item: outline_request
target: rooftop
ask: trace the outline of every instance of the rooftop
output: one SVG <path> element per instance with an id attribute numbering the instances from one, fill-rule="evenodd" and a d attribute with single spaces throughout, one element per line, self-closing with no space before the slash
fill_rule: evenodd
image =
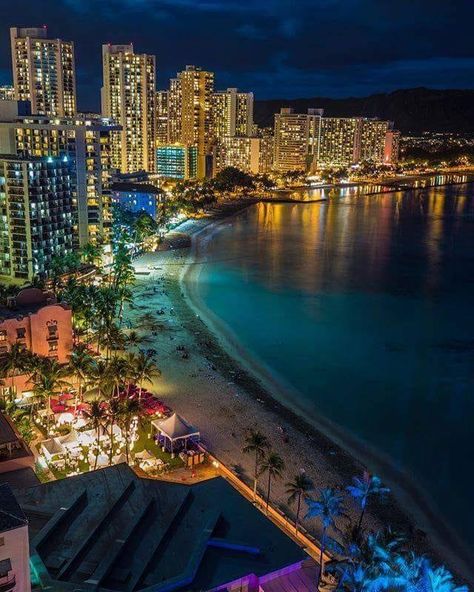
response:
<path id="1" fill-rule="evenodd" d="M 40 484 L 39 480 L 33 469 L 29 467 L 24 468 L 8 471 L 9 472 L 0 473 L 0 484 L 9 484 L 13 489 L 18 488 L 28 488 Z"/>
<path id="2" fill-rule="evenodd" d="M 191 486 L 138 477 L 125 463 L 70 478 L 14 491 L 29 520 L 32 558 L 43 587 L 52 586 L 56 589 L 73 587 L 78 591 L 137 592 L 191 591 L 208 590 L 251 573 L 260 575 L 283 568 L 304 558 L 304 552 L 227 483 L 223 478 L 217 478 Z"/>
<path id="3" fill-rule="evenodd" d="M 59 303 L 50 295 L 37 288 L 24 288 L 18 293 L 16 297 L 10 299 L 8 306 L 0 305 L 0 324 L 3 320 L 8 319 L 22 317 L 36 312 L 45 306 L 54 304 L 62 307 L 66 309 L 70 307 L 63 303 Z"/>
<path id="4" fill-rule="evenodd" d="M 4 414 L 0 412 L 0 446 L 4 445 L 8 443 L 15 442 L 19 439 L 17 434 L 13 427 L 12 423 L 9 420 Z"/>
<path id="5" fill-rule="evenodd" d="M 5 484 L 0 485 L 0 532 L 4 532 L 10 530 L 24 526 L 27 524 L 27 519 L 11 490 L 10 485 L 5 483 Z"/>
<path id="6" fill-rule="evenodd" d="M 163 190 L 150 183 L 126 182 L 116 182 L 111 185 L 111 190 L 118 192 L 133 192 L 146 193 L 159 194 L 163 193 Z"/>

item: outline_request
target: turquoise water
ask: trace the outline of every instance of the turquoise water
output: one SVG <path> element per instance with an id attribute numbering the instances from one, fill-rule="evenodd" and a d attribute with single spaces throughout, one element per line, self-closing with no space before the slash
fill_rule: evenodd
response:
<path id="1" fill-rule="evenodd" d="M 474 516 L 470 511 L 474 477 L 474 184 L 461 185 L 372 196 L 357 195 L 355 189 L 318 204 L 258 204 L 222 225 L 209 240 L 203 239 L 199 254 L 200 274 L 198 288 L 204 303 L 230 329 L 251 356 L 296 390 L 283 401 L 290 407 L 323 416 L 389 456 L 395 465 L 407 471 L 425 488 L 457 531 L 474 546 Z"/>

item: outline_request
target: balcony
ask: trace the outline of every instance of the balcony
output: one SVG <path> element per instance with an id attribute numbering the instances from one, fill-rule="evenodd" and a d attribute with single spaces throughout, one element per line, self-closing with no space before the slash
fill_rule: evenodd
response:
<path id="1" fill-rule="evenodd" d="M 16 579 L 15 575 L 11 575 L 13 576 L 8 576 L 5 578 L 0 578 L 0 592 L 10 592 L 14 590 L 16 586 Z"/>

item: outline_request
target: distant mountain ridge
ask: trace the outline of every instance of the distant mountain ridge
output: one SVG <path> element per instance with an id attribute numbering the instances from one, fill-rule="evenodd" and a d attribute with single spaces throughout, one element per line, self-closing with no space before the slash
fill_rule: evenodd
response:
<path id="1" fill-rule="evenodd" d="M 297 99 L 256 100 L 254 110 L 255 121 L 261 126 L 273 126 L 273 114 L 279 112 L 281 107 L 292 107 L 298 112 L 305 112 L 310 107 L 323 108 L 326 116 L 354 116 L 377 117 L 394 121 L 395 127 L 404 133 L 411 132 L 419 133 L 425 131 L 454 132 L 474 133 L 474 90 L 438 90 L 425 88 L 402 89 L 389 93 L 376 94 L 361 98 L 352 97 L 341 99 L 335 99 L 320 97 Z"/>

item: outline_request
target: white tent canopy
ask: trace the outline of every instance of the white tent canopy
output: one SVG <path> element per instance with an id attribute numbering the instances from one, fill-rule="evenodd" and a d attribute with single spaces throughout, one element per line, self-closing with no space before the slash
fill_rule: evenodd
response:
<path id="1" fill-rule="evenodd" d="M 151 422 L 153 426 L 159 433 L 163 437 L 170 442 L 171 451 L 173 454 L 173 444 L 183 439 L 186 445 L 188 438 L 194 438 L 199 439 L 201 433 L 196 428 L 187 422 L 180 416 L 176 413 L 174 413 L 169 417 L 162 420 L 155 420 Z"/>
<path id="2" fill-rule="evenodd" d="M 64 455 L 66 451 L 64 447 L 61 443 L 57 438 L 53 438 L 46 440 L 41 443 L 41 447 L 44 455 L 48 461 L 52 461 L 55 457 L 59 457 Z"/>
<path id="3" fill-rule="evenodd" d="M 66 448 L 74 448 L 79 447 L 80 443 L 78 439 L 78 434 L 75 429 L 73 429 L 66 435 L 58 438 L 58 439 L 62 445 Z"/>

